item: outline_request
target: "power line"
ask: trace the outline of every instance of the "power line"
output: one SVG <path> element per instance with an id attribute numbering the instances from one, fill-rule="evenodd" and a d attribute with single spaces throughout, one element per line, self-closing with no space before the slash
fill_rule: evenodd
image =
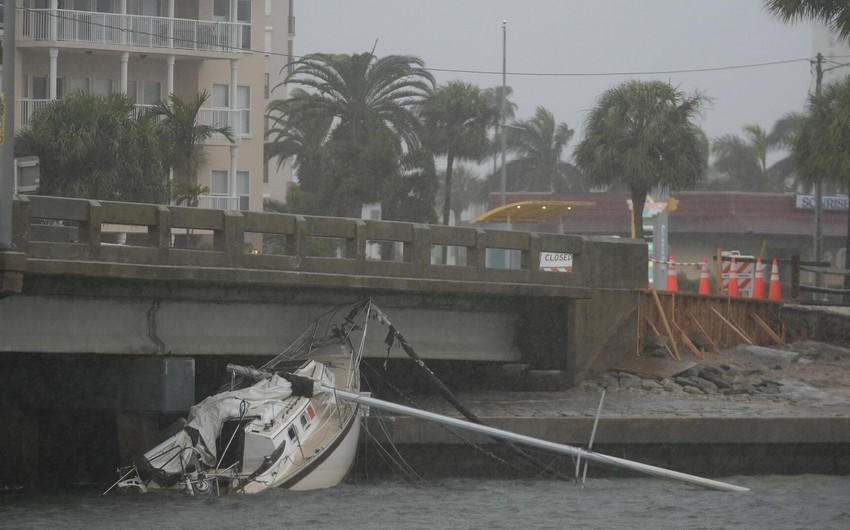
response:
<path id="1" fill-rule="evenodd" d="M 724 66 L 662 70 L 635 71 L 589 72 L 506 72 L 506 74 L 515 77 L 600 77 L 662 75 L 726 71 L 759 68 L 802 62 L 811 62 L 811 58 L 796 58 L 792 59 Z M 22 11 L 36 12 L 52 17 L 129 34 L 133 34 L 168 39 L 174 36 L 150 32 L 132 28 L 127 28 L 71 17 L 50 11 L 46 11 L 22 8 Z M 234 51 L 258 53 L 269 56 L 286 57 L 293 61 L 302 59 L 307 56 L 292 55 L 285 53 L 222 45 L 217 47 Z M 503 71 L 487 70 L 435 68 L 431 67 L 423 67 L 424 70 L 435 72 L 473 74 L 478 75 L 502 75 Z M 209 44 L 195 39 L 180 37 L 181 42 L 196 44 Z M 80 10 L 81 14 L 89 14 Z"/>

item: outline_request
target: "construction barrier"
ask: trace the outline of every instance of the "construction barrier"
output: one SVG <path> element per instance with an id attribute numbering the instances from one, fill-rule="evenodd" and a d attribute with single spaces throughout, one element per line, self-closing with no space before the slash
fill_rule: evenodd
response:
<path id="1" fill-rule="evenodd" d="M 752 293 L 754 272 L 753 256 L 746 256 L 742 255 L 737 251 L 725 251 L 721 253 L 723 259 L 721 276 L 722 280 L 722 291 L 732 296 L 737 296 L 750 297 Z M 729 283 L 733 275 L 737 283 L 737 293 L 733 295 L 730 288 Z M 742 258 L 745 261 L 737 261 Z"/>
<path id="2" fill-rule="evenodd" d="M 671 254 L 668 261 L 668 268 L 667 275 L 666 290 L 672 292 L 678 292 L 678 278 L 675 266 L 674 256 Z"/>
<path id="3" fill-rule="evenodd" d="M 674 359 L 692 359 L 739 344 L 746 344 L 766 346 L 782 346 L 790 339 L 797 340 L 799 334 L 788 328 L 780 316 L 781 304 L 762 299 L 703 296 L 696 293 L 672 293 L 664 291 L 650 290 L 640 296 L 637 355 L 643 356 L 642 349 L 649 337 L 662 335 L 668 338 L 667 355 Z"/>
<path id="4" fill-rule="evenodd" d="M 779 277 L 778 263 L 777 259 L 773 259 L 768 298 L 769 300 L 778 301 L 782 299 L 781 291 L 781 287 Z"/>
<path id="5" fill-rule="evenodd" d="M 773 258 L 773 270 L 770 277 L 769 292 L 766 277 L 767 267 L 762 261 L 761 257 L 756 258 L 741 255 L 737 251 L 723 252 L 723 257 L 729 257 L 728 261 L 723 259 L 720 266 L 722 280 L 721 285 L 722 289 L 721 294 L 731 297 L 738 297 L 777 301 L 782 300 L 781 290 L 777 260 Z M 667 261 L 650 258 L 650 262 L 664 265 L 667 270 L 665 291 L 674 292 L 679 292 L 678 267 L 696 266 L 700 267 L 698 289 L 697 293 L 701 295 L 712 295 L 707 258 L 700 262 L 676 262 L 672 253 Z M 738 258 L 752 261 L 739 263 Z M 651 281 L 647 288 L 653 289 Z"/>
<path id="6" fill-rule="evenodd" d="M 764 299 L 765 295 L 764 266 L 761 257 L 758 256 L 755 269 L 755 277 L 753 283 L 752 299 Z"/>
<path id="7" fill-rule="evenodd" d="M 739 282 L 737 268 L 736 259 L 732 256 L 728 274 L 725 272 L 726 280 L 726 294 L 731 297 L 736 297 L 740 296 Z"/>
<path id="8" fill-rule="evenodd" d="M 707 263 L 707 258 L 704 258 L 701 268 L 700 272 L 698 294 L 705 295 L 710 295 L 711 291 L 708 268 Z"/>

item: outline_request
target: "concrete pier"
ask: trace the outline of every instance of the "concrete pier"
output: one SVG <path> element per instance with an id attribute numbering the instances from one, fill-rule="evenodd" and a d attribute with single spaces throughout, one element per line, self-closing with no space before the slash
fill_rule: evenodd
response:
<path id="1" fill-rule="evenodd" d="M 595 451 L 683 472 L 715 477 L 742 474 L 798 474 L 805 473 L 850 474 L 850 397 L 823 397 L 785 396 L 775 399 L 740 396 L 684 396 L 633 391 L 606 394 L 593 447 Z M 370 431 L 378 443 L 395 445 L 413 468 L 427 476 L 527 476 L 528 466 L 486 437 L 464 433 L 459 436 L 443 427 L 409 418 L 381 416 L 376 412 L 369 420 Z M 560 392 L 478 392 L 459 395 L 459 399 L 490 426 L 552 441 L 586 448 L 590 439 L 601 391 L 574 389 Z M 434 396 L 417 402 L 422 408 L 452 416 L 460 416 L 447 404 Z M 511 464 L 500 462 L 471 447 L 468 442 L 478 444 Z M 371 461 L 361 463 L 373 473 L 382 468 L 373 450 Z M 591 464 L 591 474 L 623 474 Z M 571 462 L 561 461 L 560 465 L 571 474 Z M 535 453 L 545 463 L 555 458 Z"/>

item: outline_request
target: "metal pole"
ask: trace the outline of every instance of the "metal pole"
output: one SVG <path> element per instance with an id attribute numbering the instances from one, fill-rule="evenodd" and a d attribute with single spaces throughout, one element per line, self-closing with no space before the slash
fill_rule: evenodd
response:
<path id="1" fill-rule="evenodd" d="M 815 181 L 815 208 L 814 212 L 815 222 L 815 227 L 813 247 L 814 261 L 820 262 L 822 254 L 822 227 L 823 175 L 817 175 Z M 824 60 L 823 55 L 819 52 L 816 57 L 816 96 L 819 98 L 821 94 L 823 71 L 822 65 Z M 815 273 L 815 286 L 822 287 L 822 275 L 819 273 Z M 823 295 L 816 295 L 819 297 Z"/>
<path id="2" fill-rule="evenodd" d="M 445 425 L 546 450 L 569 455 L 602 464 L 631 470 L 650 475 L 679 481 L 717 490 L 733 492 L 750 491 L 747 488 L 683 473 L 586 450 L 568 445 L 552 442 L 454 418 L 357 394 L 319 385 L 314 385 L 314 390 L 331 394 L 337 398 L 356 403 Z"/>
<path id="3" fill-rule="evenodd" d="M 500 106 L 500 137 L 501 159 L 501 204 L 503 207 L 506 203 L 506 137 L 505 121 L 506 111 L 506 21 L 502 21 L 503 37 L 502 86 Z"/>
<path id="4" fill-rule="evenodd" d="M 12 241 L 12 212 L 14 181 L 14 120 L 15 100 L 14 95 L 15 73 L 15 28 L 16 0 L 5 0 L 4 7 L 4 28 L 2 62 L 2 89 L 4 110 L 3 131 L 3 142 L 0 148 L 0 251 L 16 249 Z"/>

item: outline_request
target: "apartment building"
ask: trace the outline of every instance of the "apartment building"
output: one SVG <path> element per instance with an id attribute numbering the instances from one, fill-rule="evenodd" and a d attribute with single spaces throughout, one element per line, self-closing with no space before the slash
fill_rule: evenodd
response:
<path id="1" fill-rule="evenodd" d="M 171 92 L 189 100 L 204 90 L 211 96 L 199 115 L 199 123 L 232 127 L 235 144 L 222 137 L 210 138 L 203 146 L 206 162 L 197 179 L 210 188 L 210 195 L 201 198 L 200 207 L 251 210 L 261 210 L 264 196 L 283 200 L 289 172 L 266 167 L 263 162 L 265 107 L 270 98 L 285 98 L 285 87 L 273 88 L 282 81 L 294 34 L 294 20 L 291 16 L 293 0 L 17 0 L 15 89 L 16 129 L 25 126 L 41 106 L 77 89 L 97 94 L 124 93 L 144 107 L 167 99 Z"/>

